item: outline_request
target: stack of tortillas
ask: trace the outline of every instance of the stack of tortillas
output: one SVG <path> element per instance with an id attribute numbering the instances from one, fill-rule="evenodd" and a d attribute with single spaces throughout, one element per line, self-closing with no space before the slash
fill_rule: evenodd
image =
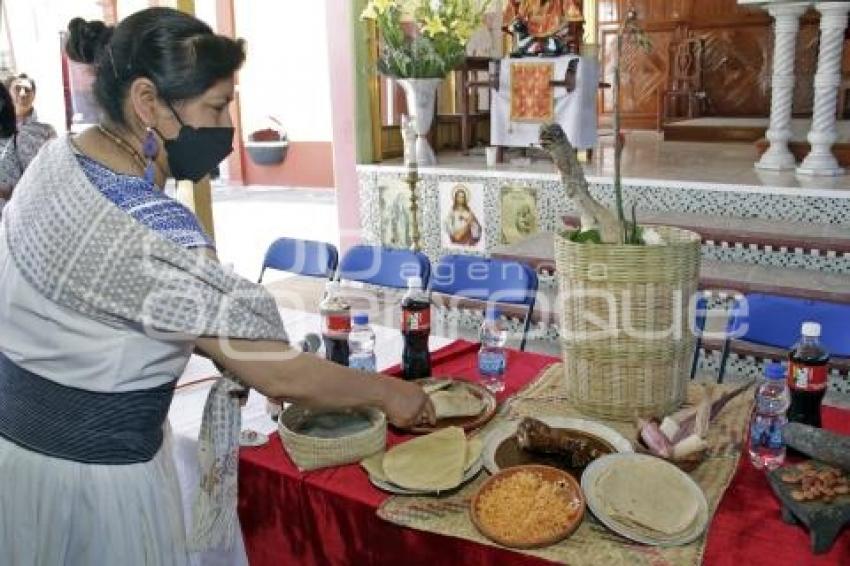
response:
<path id="1" fill-rule="evenodd" d="M 485 404 L 483 400 L 474 394 L 463 384 L 454 382 L 450 380 L 445 380 L 434 383 L 430 383 L 423 386 L 423 390 L 429 395 L 435 410 L 435 415 L 438 420 L 446 418 L 473 416 L 480 414 L 484 408 Z"/>
<path id="2" fill-rule="evenodd" d="M 372 478 L 408 490 L 426 493 L 450 490 L 462 484 L 466 471 L 478 462 L 482 449 L 482 442 L 476 438 L 467 440 L 463 430 L 457 427 L 447 427 L 433 433 L 413 439 L 398 445 L 386 452 L 380 452 L 362 461 L 361 464 Z"/>
<path id="3" fill-rule="evenodd" d="M 622 530 L 614 528 L 621 534 L 634 539 L 634 535 L 660 543 L 672 543 L 681 538 L 689 538 L 702 530 L 700 524 L 705 514 L 705 499 L 697 485 L 684 473 L 673 465 L 654 457 L 641 455 L 615 455 L 614 459 L 608 456 L 595 462 L 589 470 L 590 484 L 584 488 L 594 513 L 609 526 L 613 523 L 622 526 Z"/>

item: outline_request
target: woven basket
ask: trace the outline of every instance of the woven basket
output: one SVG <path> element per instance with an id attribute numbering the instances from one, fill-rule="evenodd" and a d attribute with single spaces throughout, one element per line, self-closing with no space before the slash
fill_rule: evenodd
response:
<path id="1" fill-rule="evenodd" d="M 305 471 L 357 462 L 385 448 L 387 427 L 385 415 L 376 409 L 357 409 L 373 423 L 370 428 L 351 435 L 338 438 L 322 438 L 296 433 L 305 418 L 310 414 L 316 414 L 316 410 L 310 410 L 291 404 L 279 416 L 279 435 L 284 448 L 299 470 Z"/>
<path id="2" fill-rule="evenodd" d="M 567 396 L 577 409 L 589 415 L 618 420 L 630 420 L 636 417 L 663 416 L 678 407 L 684 399 L 695 342 L 690 326 L 689 306 L 697 289 L 700 255 L 700 235 L 676 228 L 654 226 L 666 245 L 647 246 L 574 243 L 559 235 L 555 235 L 555 253 L 559 290 L 561 343 L 564 356 Z"/>

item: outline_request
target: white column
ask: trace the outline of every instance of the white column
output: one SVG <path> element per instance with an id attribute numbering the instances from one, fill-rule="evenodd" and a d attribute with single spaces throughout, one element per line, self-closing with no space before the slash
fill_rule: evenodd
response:
<path id="1" fill-rule="evenodd" d="M 809 175 L 836 176 L 844 173 L 832 152 L 831 148 L 837 138 L 836 115 L 838 89 L 841 79 L 841 66 L 844 36 L 850 3 L 845 1 L 815 3 L 815 7 L 821 13 L 820 28 L 820 44 L 817 70 L 814 81 L 814 105 L 812 125 L 807 138 L 811 146 L 811 150 L 797 170 L 798 174 Z"/>
<path id="2" fill-rule="evenodd" d="M 808 7 L 810 3 L 784 3 L 768 6 L 767 10 L 775 20 L 774 29 L 775 40 L 773 62 L 771 111 L 769 128 L 765 134 L 771 145 L 755 165 L 757 168 L 773 170 L 793 169 L 797 162 L 787 146 L 792 134 L 791 126 L 795 49 L 800 17 Z"/>

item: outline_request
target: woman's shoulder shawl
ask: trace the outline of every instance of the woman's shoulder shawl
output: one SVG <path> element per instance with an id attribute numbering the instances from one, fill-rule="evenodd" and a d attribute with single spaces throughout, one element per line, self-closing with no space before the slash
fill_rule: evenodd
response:
<path id="1" fill-rule="evenodd" d="M 129 322 L 143 325 L 146 330 L 181 333 L 193 336 L 221 336 L 250 339 L 287 339 L 274 300 L 264 288 L 226 271 L 214 260 L 201 253 L 185 249 L 139 223 L 106 199 L 88 180 L 76 160 L 68 137 L 48 141 L 33 161 L 16 188 L 13 198 L 3 211 L 8 247 L 16 265 L 26 280 L 48 299 L 90 317 L 109 322 Z"/>

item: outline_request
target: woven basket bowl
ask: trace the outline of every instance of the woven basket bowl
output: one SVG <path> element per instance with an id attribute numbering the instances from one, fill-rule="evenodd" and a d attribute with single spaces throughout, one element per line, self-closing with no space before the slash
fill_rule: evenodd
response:
<path id="1" fill-rule="evenodd" d="M 700 236 L 693 232 L 670 227 L 653 227 L 665 241 L 665 245 L 647 246 L 575 243 L 555 235 L 555 254 L 559 291 L 561 341 L 564 360 L 567 397 L 577 410 L 593 416 L 617 420 L 631 420 L 638 416 L 663 416 L 678 407 L 684 399 L 695 341 L 691 328 L 690 305 L 697 291 L 700 257 Z"/>
<path id="2" fill-rule="evenodd" d="M 359 409 L 357 410 L 367 416 L 372 423 L 370 428 L 351 435 L 338 438 L 321 438 L 301 434 L 295 431 L 308 413 L 307 409 L 292 404 L 279 415 L 279 435 L 285 450 L 299 469 L 305 471 L 357 462 L 385 448 L 387 425 L 385 415 L 376 409 Z M 317 411 L 311 410 L 313 414 Z"/>

